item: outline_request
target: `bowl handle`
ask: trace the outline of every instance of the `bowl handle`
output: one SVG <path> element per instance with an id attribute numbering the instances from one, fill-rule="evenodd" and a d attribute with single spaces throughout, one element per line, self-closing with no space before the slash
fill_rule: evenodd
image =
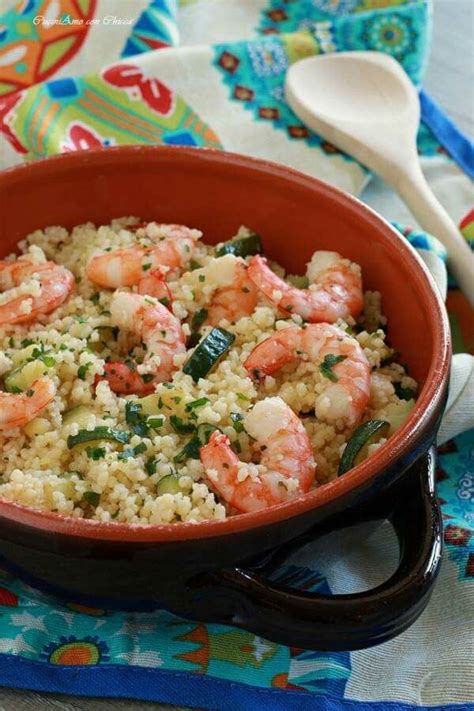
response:
<path id="1" fill-rule="evenodd" d="M 331 595 L 298 591 L 290 588 L 278 587 L 262 574 L 263 569 L 267 575 L 269 566 L 265 565 L 258 571 L 238 567 L 211 574 L 215 605 L 210 616 L 216 621 L 229 623 L 286 645 L 319 650 L 345 650 L 358 649 L 381 643 L 404 631 L 416 620 L 427 604 L 441 561 L 442 539 L 441 513 L 433 491 L 436 463 L 436 451 L 433 447 L 418 460 L 395 486 L 377 498 L 376 502 L 359 517 L 358 521 L 379 518 L 385 514 L 395 528 L 400 547 L 400 555 L 398 569 L 386 582 L 371 590 L 355 594 Z M 311 533 L 300 538 L 297 543 L 298 547 L 311 540 Z M 217 620 L 219 608 L 234 611 Z M 344 527 L 354 522 L 345 520 Z M 287 545 L 295 549 L 294 541 Z M 277 551 L 281 561 L 281 548 Z"/>

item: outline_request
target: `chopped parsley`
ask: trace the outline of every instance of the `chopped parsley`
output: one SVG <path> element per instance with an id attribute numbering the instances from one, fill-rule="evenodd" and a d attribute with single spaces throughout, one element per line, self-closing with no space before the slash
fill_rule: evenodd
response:
<path id="1" fill-rule="evenodd" d="M 142 405 L 133 401 L 127 401 L 125 409 L 125 418 L 127 423 L 135 434 L 142 436 L 146 436 L 148 433 L 150 425 L 149 425 L 147 416 L 141 414 L 142 409 Z"/>
<path id="2" fill-rule="evenodd" d="M 186 404 L 185 409 L 188 412 L 190 412 L 197 408 L 202 407 L 209 403 L 210 401 L 207 397 L 203 397 L 196 400 L 190 402 Z"/>
<path id="3" fill-rule="evenodd" d="M 86 453 L 89 459 L 91 459 L 95 461 L 97 461 L 105 457 L 106 452 L 105 448 L 98 447 L 94 447 L 88 446 L 90 447 L 86 447 Z"/>
<path id="4" fill-rule="evenodd" d="M 190 423 L 184 422 L 183 419 L 175 415 L 170 415 L 170 423 L 175 432 L 179 434 L 192 434 L 195 430 L 195 426 Z"/>
<path id="5" fill-rule="evenodd" d="M 100 502 L 100 494 L 96 492 L 92 491 L 88 491 L 83 493 L 83 501 L 88 504 L 89 504 L 94 507 L 98 506 Z"/>
<path id="6" fill-rule="evenodd" d="M 127 447 L 120 453 L 117 456 L 119 460 L 124 460 L 135 457 L 137 455 L 142 453 L 146 451 L 147 447 L 145 443 L 142 442 L 134 447 Z"/>
<path id="7" fill-rule="evenodd" d="M 243 423 L 243 415 L 239 413 L 232 413 L 231 412 L 230 417 L 233 423 L 233 426 L 236 432 L 240 433 L 246 430 L 245 429 Z"/>
<path id="8" fill-rule="evenodd" d="M 149 457 L 146 462 L 145 465 L 145 470 L 150 476 L 156 473 L 157 467 L 157 462 L 153 457 Z"/>
<path id="9" fill-rule="evenodd" d="M 54 366 L 56 362 L 55 358 L 50 355 L 51 350 L 47 351 L 45 348 L 44 344 L 40 343 L 39 347 L 34 348 L 30 357 L 27 361 L 28 362 L 35 360 L 39 360 L 44 363 L 46 367 L 50 367 Z"/>
<path id="10" fill-rule="evenodd" d="M 398 397 L 403 400 L 410 400 L 416 398 L 416 391 L 410 388 L 406 388 L 402 387 L 400 383 L 396 382 L 394 385 L 395 392 Z"/>
<path id="11" fill-rule="evenodd" d="M 164 423 L 164 417 L 160 416 L 149 416 L 147 420 L 149 427 L 156 429 L 160 428 Z"/>
<path id="12" fill-rule="evenodd" d="M 205 321 L 207 319 L 208 313 L 207 309 L 201 309 L 195 313 L 192 318 L 191 323 L 191 328 L 192 332 L 197 332 Z"/>
<path id="13" fill-rule="evenodd" d="M 338 376 L 333 372 L 332 368 L 337 364 L 345 360 L 348 356 L 340 355 L 336 356 L 336 355 L 330 353 L 324 356 L 323 361 L 319 364 L 319 369 L 322 375 L 327 378 L 333 382 L 338 382 Z"/>
<path id="14" fill-rule="evenodd" d="M 77 371 L 77 375 L 79 379 L 84 380 L 86 379 L 86 374 L 88 370 L 92 365 L 92 364 L 93 363 L 89 362 L 80 366 L 79 367 Z"/>

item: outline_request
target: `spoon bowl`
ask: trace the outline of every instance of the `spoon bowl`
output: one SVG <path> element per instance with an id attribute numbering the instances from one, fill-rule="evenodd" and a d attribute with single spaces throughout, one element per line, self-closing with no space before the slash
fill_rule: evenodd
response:
<path id="1" fill-rule="evenodd" d="M 432 192 L 423 175 L 417 153 L 416 140 L 420 117 L 420 109 L 417 91 L 399 63 L 388 55 L 378 52 L 347 52 L 308 58 L 295 63 L 287 73 L 285 90 L 286 100 L 296 114 L 307 126 L 378 174 L 398 192 L 423 228 L 438 238 L 447 247 L 449 264 L 460 286 L 473 306 L 474 304 L 474 256 L 454 223 Z"/>

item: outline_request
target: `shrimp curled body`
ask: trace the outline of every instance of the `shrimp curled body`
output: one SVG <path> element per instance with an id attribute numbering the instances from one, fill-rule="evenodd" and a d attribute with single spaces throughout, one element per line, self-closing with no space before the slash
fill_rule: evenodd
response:
<path id="1" fill-rule="evenodd" d="M 334 423 L 341 420 L 346 427 L 352 427 L 359 422 L 367 406 L 370 394 L 370 365 L 358 341 L 336 326 L 324 323 L 307 325 L 305 328 L 293 327 L 284 328 L 257 345 L 245 361 L 244 365 L 250 376 L 257 380 L 277 372 L 284 366 L 302 359 L 318 364 L 322 373 L 326 373 L 325 389 L 316 397 L 315 410 L 317 418 Z M 325 362 L 327 358 L 331 359 L 325 370 Z"/>
<path id="2" fill-rule="evenodd" d="M 215 291 L 211 302 L 208 307 L 208 321 L 211 325 L 216 326 L 223 320 L 227 320 L 231 322 L 235 322 L 244 316 L 252 314 L 257 304 L 258 296 L 258 291 L 253 282 L 248 278 L 246 266 L 243 260 L 227 255 L 226 257 L 222 257 L 216 262 L 230 262 L 233 268 L 233 274 L 231 280 L 226 284 L 222 286 Z"/>
<path id="3" fill-rule="evenodd" d="M 169 379 L 176 368 L 174 364 L 174 356 L 186 350 L 180 322 L 164 305 L 141 295 L 124 292 L 116 292 L 112 298 L 110 309 L 112 324 L 130 332 L 140 338 L 146 348 L 144 365 L 153 363 L 149 379 L 125 363 L 113 362 L 104 364 L 105 378 L 113 392 L 145 394 L 153 391 L 155 384 Z"/>
<path id="4" fill-rule="evenodd" d="M 48 378 L 40 378 L 31 384 L 26 392 L 17 394 L 0 392 L 0 430 L 5 430 L 26 425 L 29 422 L 52 401 L 55 395 L 56 389 L 52 380 Z"/>
<path id="5" fill-rule="evenodd" d="M 248 276 L 269 301 L 277 308 L 289 314 L 295 314 L 312 323 L 325 322 L 333 323 L 340 318 L 355 317 L 361 312 L 363 304 L 363 296 L 360 270 L 358 266 L 343 258 L 336 252 L 319 251 L 314 253 L 307 270 L 310 285 L 308 289 L 298 289 L 279 277 L 270 269 L 265 258 L 257 255 L 251 259 L 248 269 Z"/>
<path id="6" fill-rule="evenodd" d="M 28 293 L 13 297 L 0 305 L 0 325 L 11 325 L 30 322 L 42 315 L 48 314 L 61 305 L 73 290 L 75 281 L 71 272 L 65 268 L 53 262 L 34 263 L 26 258 L 20 258 L 14 261 L 0 261 L 0 293 L 13 289 L 29 278 L 37 278 L 40 284 L 38 292 Z"/>
<path id="7" fill-rule="evenodd" d="M 258 441 L 262 448 L 261 462 L 256 476 L 242 464 L 231 448 L 228 436 L 216 431 L 212 434 L 208 444 L 201 448 L 200 457 L 208 478 L 215 490 L 232 506 L 241 512 L 247 512 L 259 510 L 281 503 L 305 493 L 312 487 L 315 477 L 315 465 L 311 443 L 302 423 L 290 408 L 278 397 L 260 400 L 246 416 L 244 422 L 247 432 Z"/>
<path id="8" fill-rule="evenodd" d="M 159 225 L 164 235 L 150 246 L 135 245 L 91 257 L 86 268 L 86 275 L 94 283 L 104 288 L 112 289 L 135 286 L 148 276 L 148 272 L 159 267 L 165 267 L 173 271 L 183 267 L 191 260 L 196 239 L 192 232 L 188 227 L 181 225 Z"/>

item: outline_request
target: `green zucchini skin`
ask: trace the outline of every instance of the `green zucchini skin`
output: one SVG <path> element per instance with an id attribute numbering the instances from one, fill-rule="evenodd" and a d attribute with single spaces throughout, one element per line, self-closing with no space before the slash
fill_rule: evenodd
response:
<path id="1" fill-rule="evenodd" d="M 216 251 L 216 256 L 219 257 L 229 254 L 244 258 L 263 253 L 263 247 L 261 239 L 259 235 L 255 233 L 251 233 L 248 237 L 244 237 L 228 241 L 223 244 Z"/>
<path id="2" fill-rule="evenodd" d="M 218 362 L 229 349 L 235 340 L 235 335 L 228 332 L 223 329 L 216 327 L 211 330 L 208 335 L 199 342 L 194 351 L 183 367 L 183 372 L 191 376 L 196 384 L 202 376 L 203 379 L 207 374 Z"/>
<path id="3" fill-rule="evenodd" d="M 104 426 L 100 426 L 92 430 L 87 430 L 83 429 L 78 431 L 77 435 L 70 435 L 67 440 L 67 445 L 70 450 L 77 445 L 100 440 L 105 440 L 114 441 L 123 444 L 127 444 L 130 440 L 130 433 L 120 429 Z"/>
<path id="4" fill-rule="evenodd" d="M 338 476 L 340 476 L 354 467 L 357 456 L 365 446 L 369 444 L 371 440 L 376 441 L 376 435 L 383 436 L 388 432 L 389 426 L 388 422 L 381 420 L 370 420 L 360 425 L 354 432 L 348 442 L 345 448 L 341 458 L 338 470 Z"/>

